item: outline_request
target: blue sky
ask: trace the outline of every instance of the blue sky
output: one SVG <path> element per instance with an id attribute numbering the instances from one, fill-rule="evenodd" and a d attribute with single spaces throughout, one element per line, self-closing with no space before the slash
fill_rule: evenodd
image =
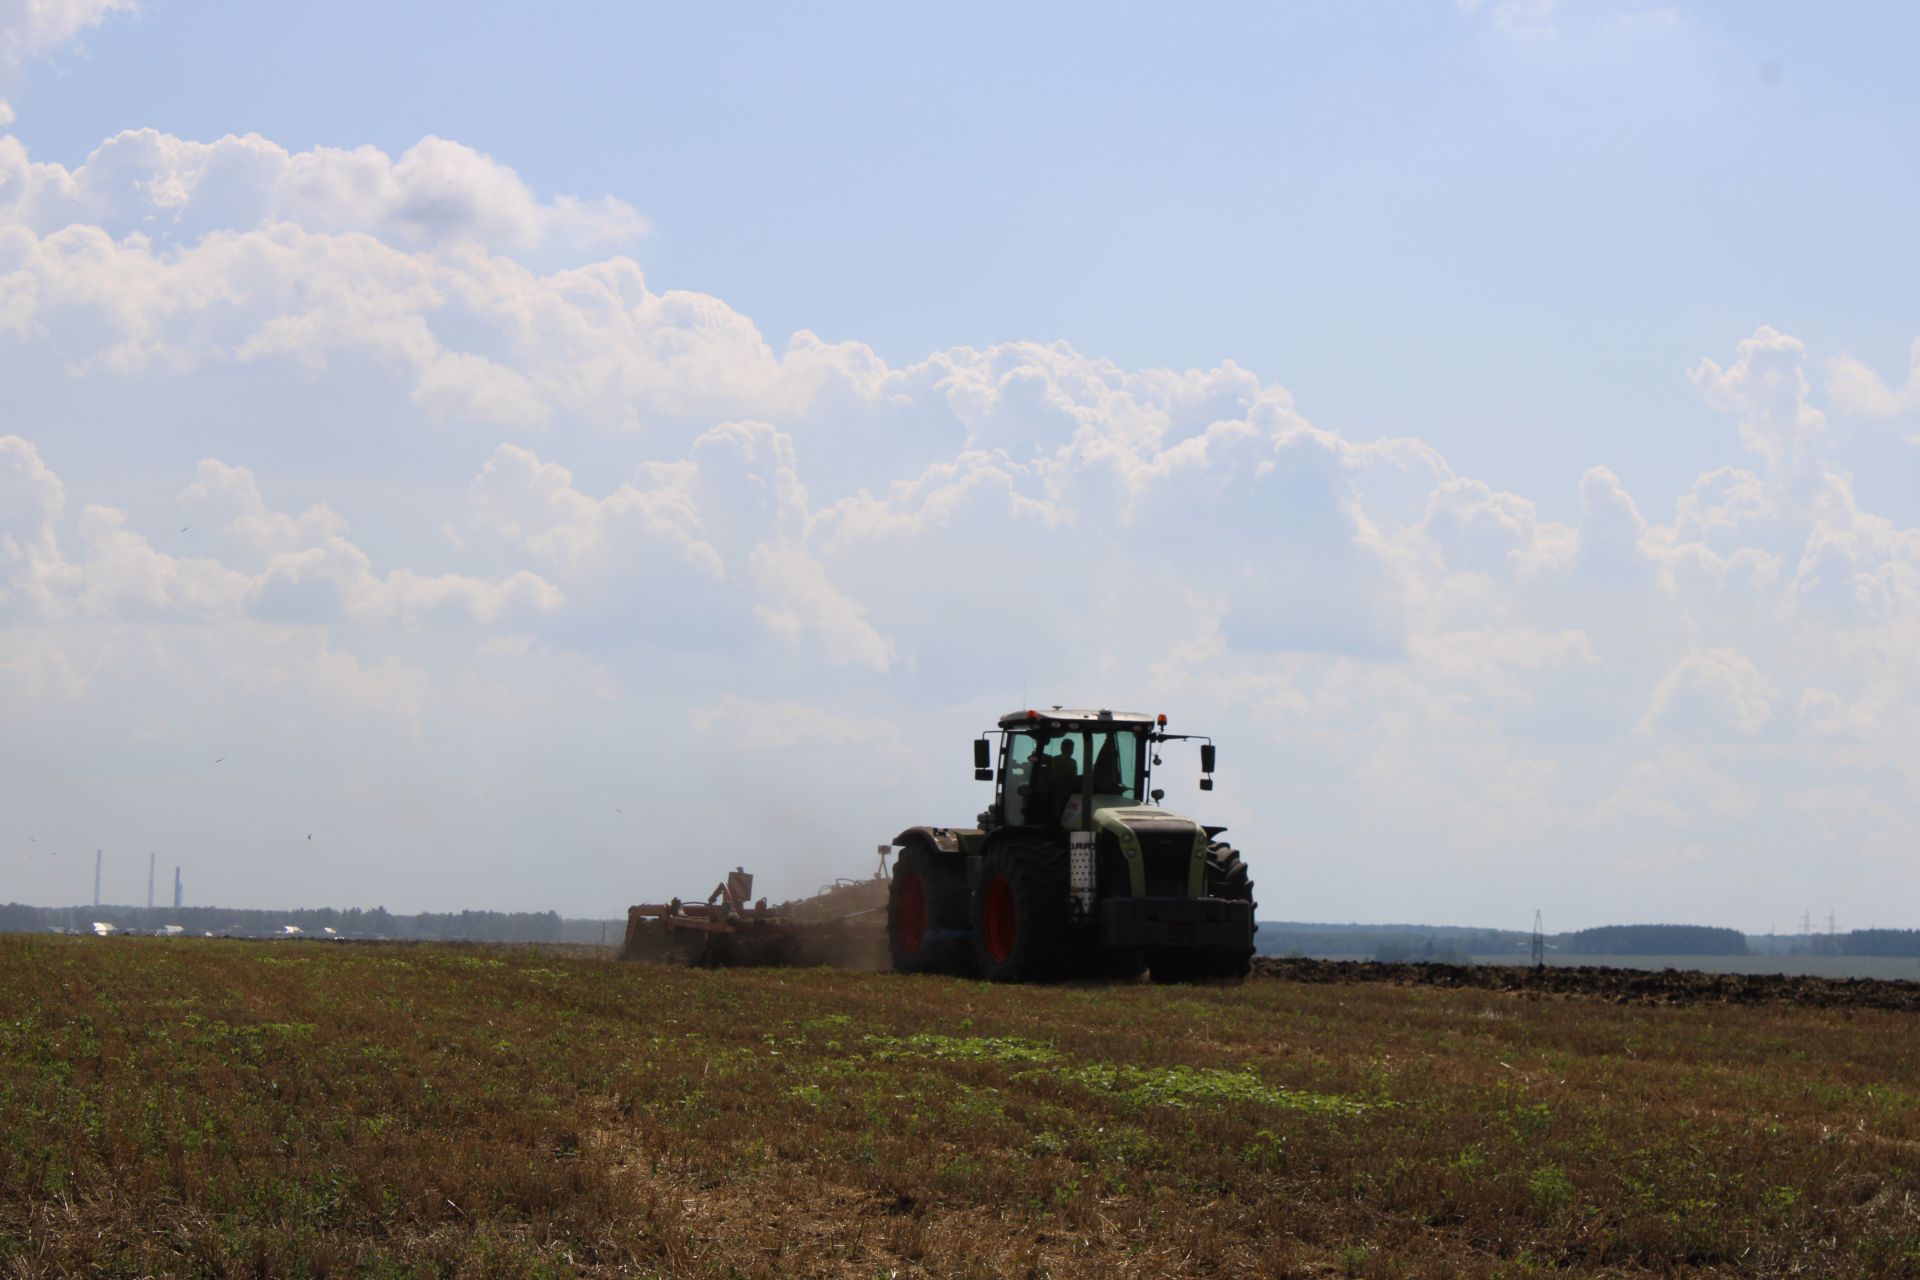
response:
<path id="1" fill-rule="evenodd" d="M 1653 5 L 1518 0 L 1378 6 L 726 9 L 423 7 L 72 4 L 0 13 L 0 92 L 15 116 L 0 173 L 18 320 L 0 347 L 17 475 L 1 616 L 24 717 L 59 745 L 14 784 L 88 848 L 161 826 L 242 896 L 432 907 L 550 903 L 586 915 L 679 863 L 580 819 L 585 794 L 716 795 L 695 760 L 749 777 L 761 804 L 727 806 L 723 835 L 748 846 L 797 821 L 819 833 L 791 888 L 914 819 L 962 820 L 979 801 L 931 763 L 1024 687 L 1073 699 L 1186 701 L 1266 784 L 1223 800 L 1297 897 L 1271 915 L 1501 922 L 1558 902 L 1570 925 L 1642 913 L 1759 928 L 1811 901 L 1871 915 L 1912 875 L 1910 680 L 1902 670 L 1920 467 L 1907 365 L 1920 322 L 1911 6 Z M 58 817 L 128 741 L 264 737 L 297 723 L 324 744 L 314 783 L 272 782 L 276 800 L 352 815 L 337 866 L 279 868 L 239 835 L 208 833 L 134 750 L 107 835 Z M 429 866 L 387 877 L 396 847 L 437 836 L 488 850 L 486 902 Z M 1025 592 L 1044 598 L 1024 635 L 954 624 Z M 867 755 L 889 760 L 895 803 L 834 798 Z M 1069 585 L 1006 566 L 1041 547 L 1103 566 Z M 633 313 L 612 316 L 555 273 L 580 270 Z M 334 714 L 356 697 L 391 713 L 383 730 Z M 634 706 L 690 743 L 637 741 Z M 706 837 L 691 810 L 672 819 L 675 848 Z M 406 798 L 368 792 L 361 751 Z M 74 896 L 36 870 L 23 897 Z M 134 554 L 87 507 L 120 512 Z M 1245 422 L 1269 458 L 1217 423 Z M 1132 596 L 1167 602 L 1142 627 Z M 116 251 L 77 253 L 90 227 Z M 1460 887 L 1485 876 L 1512 901 Z"/>

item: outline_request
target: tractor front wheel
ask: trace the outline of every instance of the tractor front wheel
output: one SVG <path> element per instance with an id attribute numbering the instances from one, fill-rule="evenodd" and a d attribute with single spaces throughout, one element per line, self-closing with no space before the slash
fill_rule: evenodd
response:
<path id="1" fill-rule="evenodd" d="M 1207 864 L 1207 891 L 1209 896 L 1234 901 L 1253 903 L 1253 885 L 1244 862 L 1230 844 L 1217 841 L 1209 845 Z M 1207 977 L 1230 982 L 1242 981 L 1249 975 L 1254 951 L 1250 938 L 1246 944 L 1232 947 L 1212 948 L 1205 967 Z"/>
<path id="2" fill-rule="evenodd" d="M 1149 954 L 1150 978 L 1156 984 L 1182 984 L 1206 982 L 1239 983 L 1250 974 L 1253 949 L 1250 938 L 1247 943 L 1198 949 L 1166 949 Z M 1253 903 L 1253 886 L 1246 867 L 1236 851 L 1223 841 L 1209 845 L 1206 872 L 1207 897 L 1239 902 Z"/>
<path id="3" fill-rule="evenodd" d="M 1066 861 L 1059 851 L 1037 841 L 1014 838 L 1001 842 L 985 855 L 973 905 L 973 935 L 975 956 L 981 976 L 995 982 L 1021 982 L 1047 980 L 1060 974 L 1066 954 L 1068 893 Z"/>

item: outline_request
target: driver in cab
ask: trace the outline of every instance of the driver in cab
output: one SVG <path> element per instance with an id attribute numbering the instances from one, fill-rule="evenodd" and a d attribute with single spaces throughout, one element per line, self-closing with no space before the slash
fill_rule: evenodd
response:
<path id="1" fill-rule="evenodd" d="M 1074 754 L 1075 744 L 1071 737 L 1061 738 L 1057 754 L 1049 755 L 1043 753 L 1036 762 L 1035 781 L 1038 802 L 1034 812 L 1047 825 L 1056 825 L 1060 822 L 1063 808 L 1080 787 L 1080 771 Z"/>

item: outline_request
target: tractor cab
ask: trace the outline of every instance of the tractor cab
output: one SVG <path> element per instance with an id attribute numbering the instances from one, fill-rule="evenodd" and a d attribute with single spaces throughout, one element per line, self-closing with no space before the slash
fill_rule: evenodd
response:
<path id="1" fill-rule="evenodd" d="M 1091 831 L 1093 814 L 1107 808 L 1140 806 L 1161 798 L 1150 786 L 1155 744 L 1187 736 L 1167 734 L 1165 716 L 1097 710 L 1072 710 L 1056 707 L 1045 710 L 1021 710 L 1000 717 L 998 753 L 986 737 L 975 741 L 976 777 L 996 782 L 994 803 L 982 817 L 982 828 L 1005 826 Z M 1214 751 L 1209 740 L 1203 748 L 1203 770 L 1211 775 Z M 1211 789 L 1211 776 L 1201 782 L 1202 789 Z"/>

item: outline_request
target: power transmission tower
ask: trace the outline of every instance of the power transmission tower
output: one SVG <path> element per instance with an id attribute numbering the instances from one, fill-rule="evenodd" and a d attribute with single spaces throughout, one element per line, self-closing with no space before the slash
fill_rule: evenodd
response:
<path id="1" fill-rule="evenodd" d="M 1531 940 L 1531 964 L 1536 969 L 1544 967 L 1545 949 L 1542 915 L 1540 910 L 1536 909 Z"/>

